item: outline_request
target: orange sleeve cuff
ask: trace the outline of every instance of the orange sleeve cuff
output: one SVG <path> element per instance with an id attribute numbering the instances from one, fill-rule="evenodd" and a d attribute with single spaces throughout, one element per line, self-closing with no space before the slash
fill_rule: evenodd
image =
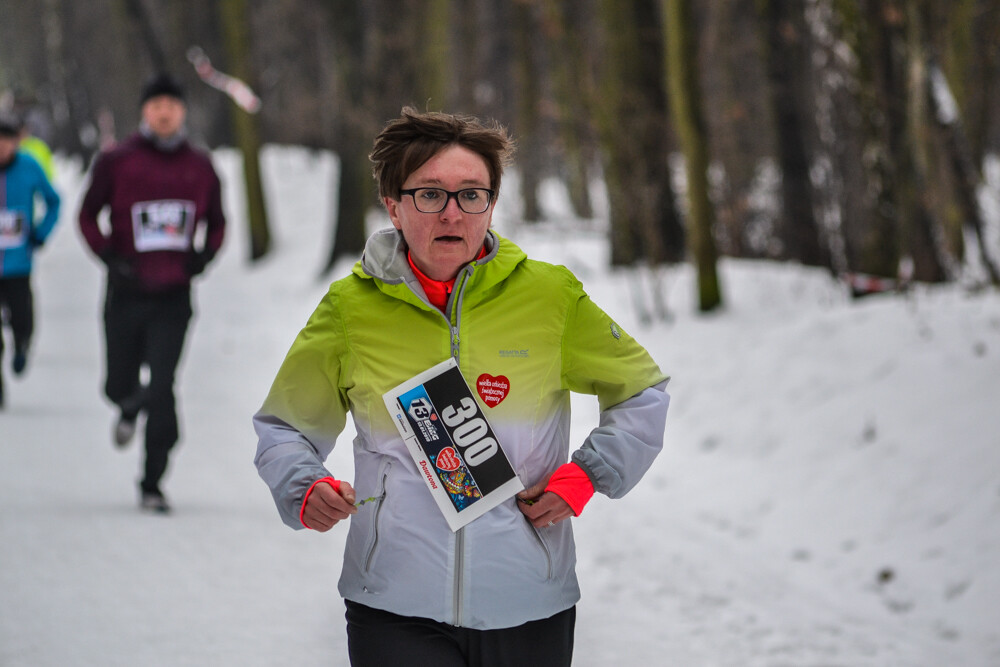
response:
<path id="1" fill-rule="evenodd" d="M 332 486 L 335 491 L 339 492 L 341 482 L 340 481 L 328 476 L 317 480 L 311 485 L 304 495 L 300 511 L 300 523 L 306 528 L 311 530 L 313 529 L 304 522 L 304 511 L 310 495 L 319 483 L 327 483 Z"/>
<path id="2" fill-rule="evenodd" d="M 570 462 L 562 465 L 552 474 L 544 491 L 554 493 L 564 500 L 570 507 L 576 517 L 582 513 L 584 507 L 594 494 L 594 486 L 584 470 L 578 464 Z"/>

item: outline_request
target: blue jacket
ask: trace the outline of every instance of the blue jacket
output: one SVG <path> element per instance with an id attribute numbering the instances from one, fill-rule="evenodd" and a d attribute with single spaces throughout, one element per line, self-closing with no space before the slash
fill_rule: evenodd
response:
<path id="1" fill-rule="evenodd" d="M 43 244 L 58 220 L 60 200 L 40 165 L 26 153 L 19 151 L 8 166 L 0 169 L 0 279 L 30 275 L 33 250 Z M 45 215 L 37 225 L 34 220 L 36 195 L 41 195 L 45 203 Z"/>

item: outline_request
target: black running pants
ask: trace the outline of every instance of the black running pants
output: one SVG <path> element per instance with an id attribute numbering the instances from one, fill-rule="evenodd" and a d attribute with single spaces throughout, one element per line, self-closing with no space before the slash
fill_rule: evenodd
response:
<path id="1" fill-rule="evenodd" d="M 6 311 L 6 318 L 0 317 L 0 321 L 5 318 L 12 332 L 15 349 L 27 350 L 34 330 L 33 295 L 31 289 L 29 276 L 18 276 L 16 277 L 0 278 L 0 311 Z M 0 357 L 4 349 L 3 335 L 0 331 Z"/>
<path id="2" fill-rule="evenodd" d="M 179 431 L 174 390 L 175 376 L 192 312 L 189 288 L 161 294 L 146 294 L 124 291 L 109 286 L 104 311 L 107 371 L 105 390 L 107 397 L 121 409 L 123 417 L 133 419 L 143 410 L 146 414 L 144 475 L 141 485 L 144 491 L 159 491 L 158 484 L 167 467 L 169 452 L 179 438 Z M 144 366 L 148 371 L 148 383 L 142 383 L 141 373 Z"/>
<path id="3" fill-rule="evenodd" d="M 572 658 L 575 622 L 575 606 L 548 618 L 532 621 L 516 627 L 491 630 L 476 630 L 454 626 L 423 618 L 402 616 L 345 600 L 350 661 L 353 667 L 384 667 L 392 665 L 405 665 L 412 667 L 520 667 L 536 665 L 548 667 L 570 667 Z"/>

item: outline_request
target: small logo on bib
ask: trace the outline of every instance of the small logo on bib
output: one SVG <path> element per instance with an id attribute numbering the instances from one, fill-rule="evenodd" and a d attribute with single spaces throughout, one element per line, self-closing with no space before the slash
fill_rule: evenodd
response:
<path id="1" fill-rule="evenodd" d="M 441 450 L 438 455 L 435 462 L 436 466 L 440 469 L 449 472 L 457 470 L 461 466 L 461 462 L 458 457 L 453 447 L 446 447 Z"/>

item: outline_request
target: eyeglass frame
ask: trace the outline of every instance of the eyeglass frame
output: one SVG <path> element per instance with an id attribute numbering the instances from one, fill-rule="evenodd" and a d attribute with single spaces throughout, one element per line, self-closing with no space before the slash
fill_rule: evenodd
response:
<path id="1" fill-rule="evenodd" d="M 486 213 L 494 200 L 495 194 L 494 189 L 478 187 L 464 188 L 457 191 L 448 191 L 442 188 L 425 186 L 425 187 L 406 189 L 400 189 L 399 194 L 400 198 L 406 195 L 410 195 L 418 212 L 431 214 L 443 212 L 447 207 L 449 202 L 454 199 L 460 210 L 467 215 L 480 215 Z M 422 190 L 433 190 L 441 192 L 445 194 L 446 198 L 441 208 L 435 211 L 424 211 L 418 207 L 415 194 Z M 471 190 L 478 191 L 483 191 L 488 193 L 487 203 L 483 210 L 478 212 L 473 213 L 465 210 L 458 196 L 460 194 Z"/>

